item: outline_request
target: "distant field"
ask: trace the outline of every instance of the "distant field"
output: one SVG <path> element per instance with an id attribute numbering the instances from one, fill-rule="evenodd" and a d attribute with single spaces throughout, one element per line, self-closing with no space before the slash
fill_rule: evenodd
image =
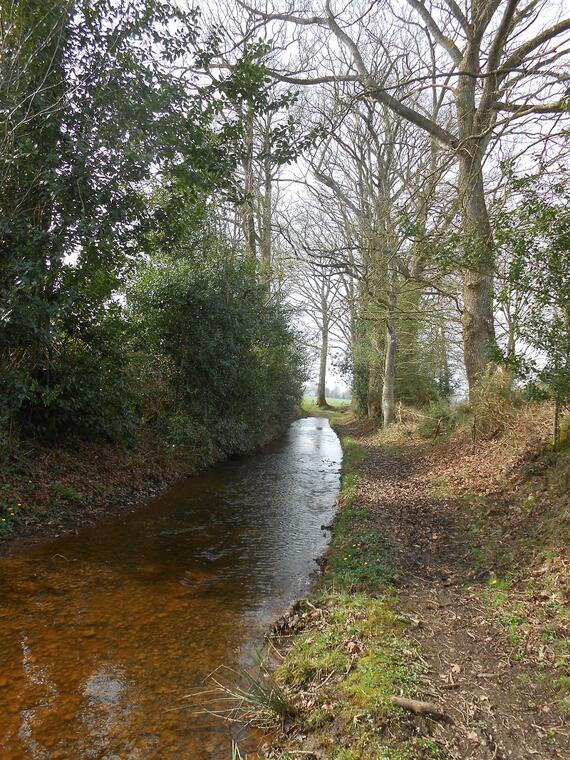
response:
<path id="1" fill-rule="evenodd" d="M 351 401 L 350 399 L 327 398 L 327 403 L 331 406 L 337 407 L 348 406 L 350 405 Z M 310 408 L 316 407 L 315 400 L 315 396 L 304 396 L 302 402 L 302 407 L 307 410 Z"/>

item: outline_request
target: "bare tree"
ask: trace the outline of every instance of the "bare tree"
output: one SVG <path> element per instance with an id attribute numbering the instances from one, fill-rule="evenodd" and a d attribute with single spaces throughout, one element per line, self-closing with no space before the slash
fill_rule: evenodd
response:
<path id="1" fill-rule="evenodd" d="M 310 162 L 312 173 L 317 182 L 309 181 L 309 191 L 337 228 L 344 243 L 330 252 L 330 265 L 336 271 L 349 274 L 358 284 L 358 319 L 367 322 L 366 334 L 368 361 L 367 411 L 370 417 L 382 417 L 385 425 L 392 424 L 395 408 L 397 357 L 399 342 L 408 341 L 410 350 L 417 350 L 416 338 L 419 327 L 420 301 L 428 283 L 434 283 L 434 273 L 428 266 L 427 247 L 423 244 L 428 228 L 438 224 L 441 213 L 434 210 L 435 193 L 440 175 L 436 148 L 429 139 L 387 108 L 376 108 L 368 101 L 346 101 L 334 88 L 328 104 L 318 104 L 319 116 L 327 122 L 329 135 Z M 356 345 L 363 332 L 353 336 L 353 354 L 361 353 Z"/>
<path id="2" fill-rule="evenodd" d="M 303 85 L 342 82 L 353 86 L 354 96 L 374 100 L 433 137 L 458 162 L 457 197 L 464 239 L 463 314 L 464 360 L 470 389 L 476 384 L 489 360 L 494 334 L 493 295 L 494 246 L 485 194 L 484 162 L 494 138 L 515 130 L 530 117 L 562 114 L 566 109 L 568 74 L 562 67 L 568 62 L 570 18 L 562 18 L 546 0 L 466 0 L 462 3 L 449 0 L 439 4 L 418 0 L 406 0 L 409 12 L 402 16 L 402 7 L 385 3 L 363 6 L 359 3 L 344 4 L 339 11 L 327 0 L 321 13 L 294 10 L 289 3 L 283 10 L 268 12 L 247 5 L 248 10 L 262 20 L 284 22 L 308 31 L 307 46 L 325 34 L 326 53 L 309 60 L 305 51 L 296 70 L 286 74 L 275 72 L 282 80 Z M 433 119 L 417 101 L 410 104 L 410 97 L 427 88 L 442 88 L 447 108 L 440 109 L 439 118 Z M 413 74 L 401 78 L 396 62 L 413 56 Z M 383 36 L 383 68 L 378 68 L 377 54 L 379 36 Z"/>
<path id="3" fill-rule="evenodd" d="M 331 236 L 322 236 L 323 220 L 322 214 L 299 213 L 295 210 L 294 221 L 283 219 L 280 225 L 281 234 L 288 247 L 288 283 L 289 297 L 311 324 L 318 334 L 319 365 L 317 387 L 317 406 L 327 408 L 326 387 L 328 362 L 332 341 L 342 343 L 346 335 L 345 328 L 348 317 L 346 279 L 331 266 Z"/>

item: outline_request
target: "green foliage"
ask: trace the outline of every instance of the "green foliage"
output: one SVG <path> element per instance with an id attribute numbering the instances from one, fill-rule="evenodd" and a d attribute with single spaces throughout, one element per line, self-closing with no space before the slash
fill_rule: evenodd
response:
<path id="1" fill-rule="evenodd" d="M 207 455 L 212 445 L 216 451 L 230 454 L 249 450 L 267 434 L 282 428 L 289 420 L 301 397 L 304 366 L 295 335 L 288 326 L 288 316 L 284 305 L 257 280 L 253 262 L 215 252 L 207 258 L 166 259 L 150 264 L 134 285 L 131 295 L 139 350 L 147 353 L 150 361 L 167 379 L 171 394 L 165 422 L 171 442 L 198 441 Z"/>
<path id="2" fill-rule="evenodd" d="M 136 423 L 136 397 L 124 345 L 128 336 L 128 328 L 119 308 L 113 308 L 100 316 L 100 321 L 83 330 L 78 324 L 73 332 L 62 329 L 52 345 L 43 365 L 32 374 L 12 374 L 12 389 L 21 394 L 17 400 L 19 405 L 18 418 L 22 432 L 53 440 L 71 430 L 80 435 L 91 438 L 123 439 L 132 432 Z M 4 414 L 8 415 L 15 398 L 4 396 Z"/>
<path id="3" fill-rule="evenodd" d="M 146 219 L 146 210 L 139 186 L 159 159 L 174 130 L 175 109 L 185 103 L 185 86 L 168 75 L 163 59 L 173 60 L 196 38 L 195 14 L 183 14 L 167 0 L 120 1 L 110 4 L 105 0 L 86 3 L 81 0 L 17 0 L 1 7 L 0 128 L 2 142 L 0 154 L 0 375 L 3 386 L 1 416 L 3 430 L 17 423 L 25 433 L 53 437 L 65 432 L 120 437 L 128 424 L 122 354 L 123 322 L 114 299 L 133 260 Z"/>
<path id="4" fill-rule="evenodd" d="M 0 537 L 7 536 L 12 532 L 19 523 L 21 518 L 20 513 L 21 504 L 17 503 L 7 495 L 5 496 L 0 497 Z"/>
<path id="5" fill-rule="evenodd" d="M 287 111 L 296 96 L 289 91 L 274 97 L 265 63 L 269 46 L 250 42 L 237 51 L 232 67 L 216 79 L 200 76 L 193 87 L 186 71 L 207 67 L 223 47 L 220 30 L 202 39 L 197 10 L 183 10 L 174 0 L 47 0 L 16 0 L 0 7 L 0 327 L 0 446 L 5 453 L 19 434 L 53 440 L 67 434 L 127 441 L 141 425 L 159 421 L 172 444 L 193 441 L 199 459 L 210 461 L 215 450 L 240 451 L 285 419 L 297 394 L 300 363 L 282 304 L 270 301 L 257 283 L 253 267 L 224 261 L 238 254 L 225 248 L 215 260 L 211 255 L 220 244 L 219 207 L 223 202 L 244 203 L 235 170 L 245 155 L 245 115 L 252 106 L 259 113 L 280 113 L 266 146 L 273 163 L 286 163 L 309 144 L 315 135 L 299 131 Z M 143 326 L 125 298 L 126 286 L 135 276 L 150 299 Z M 205 262 L 203 267 L 187 263 L 188 251 Z M 160 298 L 169 298 L 167 282 L 174 290 L 164 315 Z M 144 260 L 155 260 L 140 277 L 135 273 Z M 144 329 L 152 345 L 144 347 L 137 330 Z M 190 387 L 205 382 L 202 398 Z M 212 362 L 212 374 L 199 362 Z M 259 415 L 251 414 L 251 405 L 259 405 Z"/>
<path id="6" fill-rule="evenodd" d="M 510 326 L 513 337 L 535 350 L 530 357 L 517 355 L 512 342 L 504 353 L 505 363 L 528 382 L 528 394 L 533 398 L 548 397 L 554 400 L 558 417 L 559 410 L 570 398 L 570 214 L 568 210 L 569 193 L 565 183 L 550 185 L 535 177 L 516 177 L 507 166 L 508 175 L 513 191 L 519 194 L 520 201 L 515 208 L 499 208 L 495 215 L 495 234 L 503 256 L 508 261 L 498 294 L 498 299 L 507 312 L 515 315 Z M 557 420 L 555 420 L 555 446 L 558 442 Z"/>

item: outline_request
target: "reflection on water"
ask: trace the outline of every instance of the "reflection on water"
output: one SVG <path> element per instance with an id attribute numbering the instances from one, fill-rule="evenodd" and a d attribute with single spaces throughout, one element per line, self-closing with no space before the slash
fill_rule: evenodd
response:
<path id="1" fill-rule="evenodd" d="M 254 456 L 228 462 L 178 486 L 163 497 L 129 515 L 29 549 L 25 554 L 0 560 L 0 757 L 4 760 L 20 758 L 95 758 L 109 760 L 137 760 L 145 758 L 185 758 L 199 760 L 229 757 L 229 728 L 184 708 L 183 696 L 219 664 L 236 665 L 248 659 L 268 623 L 307 589 L 315 558 L 324 550 L 327 538 L 320 526 L 330 523 L 338 490 L 341 452 L 338 440 L 325 419 L 306 418 L 294 423 L 285 437 Z"/>

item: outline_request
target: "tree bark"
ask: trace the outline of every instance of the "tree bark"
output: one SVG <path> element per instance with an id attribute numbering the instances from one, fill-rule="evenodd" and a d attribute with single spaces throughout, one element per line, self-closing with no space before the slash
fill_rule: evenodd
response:
<path id="1" fill-rule="evenodd" d="M 479 151 L 475 151 L 475 155 L 460 153 L 459 190 L 463 208 L 463 231 L 465 238 L 465 269 L 463 287 L 463 301 L 464 305 L 463 320 L 464 361 L 470 394 L 491 360 L 491 349 L 495 339 L 493 305 L 493 272 L 494 250 L 492 234 L 485 198 L 481 157 Z"/>
<path id="2" fill-rule="evenodd" d="M 257 239 L 255 227 L 254 203 L 254 174 L 253 161 L 254 139 L 254 114 L 252 106 L 250 104 L 245 119 L 245 153 L 242 163 L 244 175 L 244 191 L 245 199 L 241 210 L 246 254 L 250 256 L 255 260 L 257 256 Z"/>
<path id="3" fill-rule="evenodd" d="M 270 283 L 272 271 L 272 231 L 271 227 L 272 217 L 272 184 L 273 180 L 269 138 L 271 125 L 270 121 L 271 117 L 268 115 L 263 142 L 264 157 L 263 160 L 263 174 L 264 192 L 261 201 L 262 206 L 261 221 L 260 251 L 261 265 L 261 275 L 263 280 L 268 284 Z"/>
<path id="4" fill-rule="evenodd" d="M 368 417 L 372 419 L 380 419 L 382 412 L 383 372 L 384 338 L 380 331 L 381 327 L 381 322 L 372 322 L 370 334 L 368 383 Z"/>
<path id="5" fill-rule="evenodd" d="M 462 230 L 464 239 L 463 320 L 464 360 L 470 396 L 491 358 L 491 348 L 494 342 L 493 277 L 495 259 L 493 238 L 486 201 L 483 171 L 483 160 L 493 118 L 490 113 L 478 113 L 476 97 L 476 76 L 480 67 L 480 47 L 481 37 L 474 30 L 470 35 L 460 65 L 462 70 L 472 75 L 460 77 L 455 94 L 459 136 L 458 157 L 459 174 L 458 179 L 458 191 L 462 220 Z"/>
<path id="6" fill-rule="evenodd" d="M 447 340 L 444 326 L 440 325 L 439 333 L 440 345 L 440 366 L 439 391 L 442 397 L 446 399 L 450 398 L 452 390 L 451 385 L 451 375 L 448 356 L 447 345 Z"/>
<path id="7" fill-rule="evenodd" d="M 319 374 L 317 396 L 317 407 L 327 407 L 326 392 L 327 359 L 328 357 L 328 338 L 329 330 L 327 306 L 324 303 L 322 317 L 321 340 Z"/>
<path id="8" fill-rule="evenodd" d="M 386 329 L 386 337 L 384 377 L 382 397 L 383 427 L 386 428 L 394 422 L 395 410 L 395 385 L 397 340 L 395 315 L 396 301 L 395 294 L 392 289 L 389 295 L 389 300 Z"/>

